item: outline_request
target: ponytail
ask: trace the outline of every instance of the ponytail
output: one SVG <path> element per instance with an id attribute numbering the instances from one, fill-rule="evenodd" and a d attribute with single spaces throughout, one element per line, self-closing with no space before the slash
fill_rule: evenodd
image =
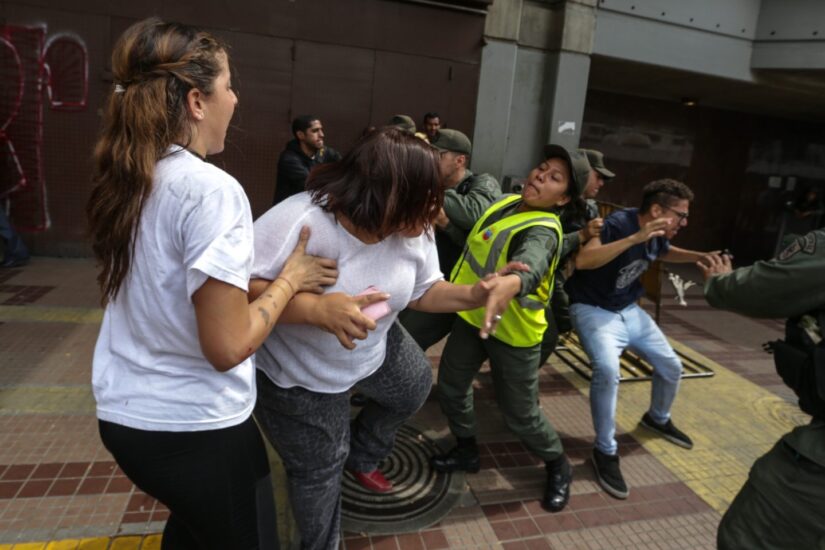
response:
<path id="1" fill-rule="evenodd" d="M 207 33 L 179 23 L 165 23 L 154 17 L 137 23 L 125 31 L 116 44 L 112 56 L 112 70 L 116 84 L 105 109 L 103 128 L 94 150 L 93 189 L 86 208 L 94 254 L 101 267 L 97 278 L 102 294 L 102 303 L 115 298 L 129 271 L 134 252 L 134 242 L 144 204 L 151 191 L 154 167 L 172 144 L 187 146 L 191 138 L 192 125 L 187 106 L 187 95 L 194 87 L 207 95 L 212 94 L 214 81 L 221 69 L 219 56 L 226 53 L 226 46 Z"/>

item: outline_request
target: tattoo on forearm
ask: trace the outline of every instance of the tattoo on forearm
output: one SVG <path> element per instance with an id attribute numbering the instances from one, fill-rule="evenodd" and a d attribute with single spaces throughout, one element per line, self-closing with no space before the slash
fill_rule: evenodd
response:
<path id="1" fill-rule="evenodd" d="M 270 314 L 265 308 L 261 307 L 258 308 L 258 309 L 261 315 L 265 322 L 266 326 L 270 326 Z"/>

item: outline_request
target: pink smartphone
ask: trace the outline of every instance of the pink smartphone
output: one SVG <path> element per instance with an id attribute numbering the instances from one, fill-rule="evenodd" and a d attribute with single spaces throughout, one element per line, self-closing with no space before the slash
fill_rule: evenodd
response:
<path id="1" fill-rule="evenodd" d="M 361 309 L 362 313 L 366 316 L 376 321 L 392 312 L 387 300 L 378 302 L 373 303 L 366 306 Z M 359 296 L 367 295 L 382 292 L 374 286 L 369 286 L 363 291 L 356 295 Z"/>

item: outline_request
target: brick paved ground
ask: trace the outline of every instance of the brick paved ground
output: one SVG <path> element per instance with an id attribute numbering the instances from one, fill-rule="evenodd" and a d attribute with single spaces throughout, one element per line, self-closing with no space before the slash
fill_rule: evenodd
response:
<path id="1" fill-rule="evenodd" d="M 717 523 L 747 474 L 750 464 L 784 432 L 807 419 L 789 402 L 791 396 L 775 374 L 770 358 L 759 349 L 762 342 L 781 336 L 780 322 L 756 321 L 709 309 L 696 288 L 690 290 L 686 309 L 666 299 L 660 324 L 679 350 L 713 366 L 715 377 L 684 381 L 674 411 L 674 421 L 694 437 L 697 446 L 689 452 L 651 437 L 636 426 L 649 401 L 649 382 L 622 383 L 617 421 L 623 468 L 632 496 L 623 502 L 611 498 L 597 487 L 587 458 L 593 437 L 585 380 L 555 359 L 541 371 L 541 406 L 561 434 L 575 468 L 572 502 L 562 514 L 547 514 L 538 504 L 544 480 L 543 467 L 506 431 L 496 409 L 489 375 L 483 372 L 475 384 L 483 453 L 481 473 L 467 476 L 467 492 L 457 507 L 438 524 L 417 533 L 379 537 L 347 532 L 342 546 L 348 549 L 487 548 L 525 549 L 570 548 L 714 548 Z M 159 548 L 159 536 L 168 511 L 131 485 L 99 442 L 89 384 L 91 356 L 101 314 L 97 306 L 93 264 L 87 260 L 34 258 L 28 267 L 0 271 L 0 550 Z M 445 422 L 431 400 L 414 421 L 431 428 L 435 437 L 448 437 Z M 440 345 L 428 352 L 437 364 Z"/>

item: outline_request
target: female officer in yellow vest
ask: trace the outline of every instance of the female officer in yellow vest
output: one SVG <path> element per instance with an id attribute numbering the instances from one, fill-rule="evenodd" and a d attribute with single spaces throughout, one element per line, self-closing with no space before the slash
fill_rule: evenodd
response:
<path id="1" fill-rule="evenodd" d="M 485 359 L 489 358 L 498 402 L 507 426 L 529 450 L 545 461 L 548 475 L 542 506 L 553 513 L 562 510 L 568 502 L 572 469 L 564 453 L 560 439 L 538 406 L 538 365 L 541 341 L 546 325 L 544 310 L 549 300 L 562 242 L 562 230 L 556 211 L 572 200 L 578 200 L 589 174 L 590 166 L 585 156 L 556 145 L 545 147 L 545 160 L 532 170 L 520 195 L 506 195 L 490 207 L 471 230 L 462 257 L 453 269 L 452 280 L 457 283 L 470 283 L 484 278 L 510 261 L 524 262 L 531 270 L 502 276 L 497 290 L 515 298 L 499 317 L 479 309 L 459 313 L 442 354 L 438 377 L 438 394 L 441 407 L 458 444 L 446 454 L 433 457 L 431 463 L 436 470 L 477 472 L 480 467 L 473 402 L 472 381 Z"/>

